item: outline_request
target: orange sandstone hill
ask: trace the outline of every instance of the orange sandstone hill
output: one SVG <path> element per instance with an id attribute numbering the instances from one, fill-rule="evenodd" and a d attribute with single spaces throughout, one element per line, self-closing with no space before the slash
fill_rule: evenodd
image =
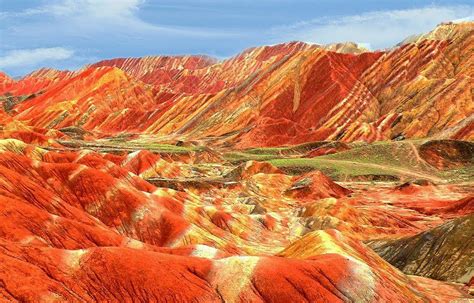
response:
<path id="1" fill-rule="evenodd" d="M 16 81 L 3 74 L 0 78 L 0 89 L 4 105 L 12 118 L 28 126 L 50 129 L 60 129 L 66 127 L 79 127 L 100 135 L 111 135 L 127 132 L 155 134 L 180 140 L 206 140 L 240 147 L 269 146 L 299 143 L 318 140 L 363 141 L 427 137 L 469 139 L 474 138 L 473 125 L 474 104 L 472 97 L 474 26 L 472 22 L 442 24 L 431 32 L 386 51 L 365 52 L 351 44 L 320 46 L 298 42 L 253 48 L 227 60 L 219 61 L 203 56 L 125 58 L 101 61 L 76 72 L 65 72 L 43 69 Z"/>

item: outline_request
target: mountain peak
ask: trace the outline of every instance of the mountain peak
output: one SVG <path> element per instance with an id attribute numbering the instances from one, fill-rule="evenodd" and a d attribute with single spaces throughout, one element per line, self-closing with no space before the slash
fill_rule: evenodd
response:
<path id="1" fill-rule="evenodd" d="M 402 45 L 412 43 L 418 43 L 425 40 L 446 41 L 455 39 L 469 35 L 473 35 L 474 31 L 474 22 L 470 21 L 462 21 L 458 22 L 447 22 L 438 24 L 435 29 L 427 33 L 415 35 L 408 37 L 397 45 Z"/>
<path id="2" fill-rule="evenodd" d="M 334 43 L 323 45 L 322 47 L 327 50 L 341 53 L 356 54 L 365 53 L 363 52 L 367 52 L 371 51 L 362 45 L 354 42 L 341 42 L 339 43 Z"/>

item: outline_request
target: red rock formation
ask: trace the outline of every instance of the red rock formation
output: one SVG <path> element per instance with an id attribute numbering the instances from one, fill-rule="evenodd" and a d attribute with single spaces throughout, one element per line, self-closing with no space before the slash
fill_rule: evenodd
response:
<path id="1" fill-rule="evenodd" d="M 296 178 L 293 184 L 286 191 L 287 194 L 295 198 L 313 200 L 318 200 L 323 198 L 327 198 L 331 197 L 340 198 L 347 195 L 351 193 L 352 191 L 341 186 L 335 183 L 329 178 L 319 171 L 315 171 L 303 175 Z"/>
<path id="2" fill-rule="evenodd" d="M 443 169 L 461 167 L 467 164 L 471 161 L 474 154 L 474 143 L 470 142 L 457 141 L 453 140 L 435 140 L 426 143 L 420 146 L 420 155 L 431 165 L 439 169 Z"/>
<path id="3" fill-rule="evenodd" d="M 247 161 L 239 166 L 227 175 L 229 177 L 239 179 L 241 180 L 250 178 L 254 175 L 261 173 L 266 174 L 282 174 L 283 172 L 274 166 L 269 163 L 265 162 L 251 161 Z"/>
<path id="4" fill-rule="evenodd" d="M 72 76 L 73 72 L 66 71 L 62 71 L 51 69 L 46 69 L 44 68 L 33 72 L 19 80 L 15 80 L 9 77 L 5 74 L 0 72 L 0 95 L 26 96 L 30 96 L 36 94 L 40 94 L 53 84 L 61 80 Z"/>
<path id="5" fill-rule="evenodd" d="M 50 87 L 47 92 L 35 98 L 23 102 L 14 109 L 19 113 L 15 118 L 28 124 L 39 127 L 60 129 L 71 126 L 80 126 L 87 130 L 108 131 L 114 132 L 119 129 L 127 129 L 131 131 L 140 127 L 140 120 L 144 121 L 154 117 L 143 109 L 155 107 L 156 103 L 153 98 L 153 91 L 141 82 L 132 79 L 122 71 L 116 68 L 105 67 L 103 68 L 89 68 L 68 79 L 65 79 Z M 154 113 L 159 113 L 157 108 Z M 135 121 L 133 124 L 128 121 Z"/>

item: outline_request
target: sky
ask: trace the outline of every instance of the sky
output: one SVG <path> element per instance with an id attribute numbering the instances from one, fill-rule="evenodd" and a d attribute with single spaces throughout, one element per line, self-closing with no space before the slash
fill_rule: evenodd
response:
<path id="1" fill-rule="evenodd" d="M 137 57 L 149 55 L 178 55 L 205 54 L 221 59 L 232 56 L 249 47 L 295 41 L 323 44 L 347 41 L 357 42 L 373 50 L 391 47 L 411 35 L 428 32 L 441 22 L 465 20 L 473 20 L 474 6 L 472 1 L 456 0 L 449 1 L 381 0 L 299 0 L 202 0 L 198 1 L 184 0 L 163 1 L 142 0 L 0 0 L 0 70 L 14 77 L 19 77 L 41 67 L 48 67 L 73 70 L 90 63 L 104 59 L 120 57 Z"/>

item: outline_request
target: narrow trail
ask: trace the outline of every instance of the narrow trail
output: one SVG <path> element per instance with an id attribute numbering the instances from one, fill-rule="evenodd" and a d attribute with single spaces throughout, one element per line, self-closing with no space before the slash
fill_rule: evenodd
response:
<path id="1" fill-rule="evenodd" d="M 432 165 L 431 165 L 423 159 L 420 155 L 418 150 L 414 144 L 413 142 L 409 142 L 408 140 L 407 144 L 409 144 L 412 149 L 415 156 L 418 162 L 428 166 L 431 168 L 432 168 Z"/>

